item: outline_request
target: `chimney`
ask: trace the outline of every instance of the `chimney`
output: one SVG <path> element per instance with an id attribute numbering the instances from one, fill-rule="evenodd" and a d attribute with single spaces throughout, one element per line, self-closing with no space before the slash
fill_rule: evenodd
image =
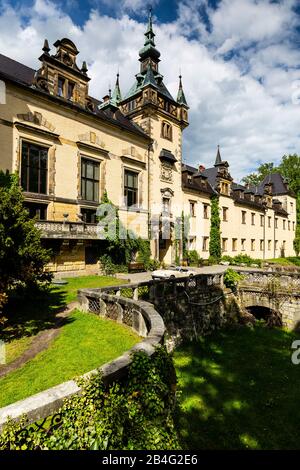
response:
<path id="1" fill-rule="evenodd" d="M 205 168 L 201 163 L 199 166 L 199 172 L 202 173 L 205 169 Z"/>
<path id="2" fill-rule="evenodd" d="M 110 98 L 110 96 L 109 95 L 105 95 L 103 98 L 103 102 L 107 102 Z"/>

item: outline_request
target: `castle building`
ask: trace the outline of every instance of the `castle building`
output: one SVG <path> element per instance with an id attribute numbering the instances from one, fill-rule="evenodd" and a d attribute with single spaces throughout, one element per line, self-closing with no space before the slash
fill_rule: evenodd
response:
<path id="1" fill-rule="evenodd" d="M 197 250 L 202 259 L 209 257 L 210 208 L 212 195 L 219 195 L 222 253 L 230 255 L 245 253 L 257 258 L 266 258 L 294 255 L 293 244 L 296 221 L 296 200 L 280 174 L 269 175 L 258 187 L 245 187 L 233 182 L 227 162 L 222 160 L 219 148 L 213 168 L 193 167 L 182 163 L 182 133 L 188 125 L 188 107 L 180 75 L 177 98 L 173 98 L 164 83 L 164 78 L 159 71 L 160 53 L 156 47 L 151 14 L 150 12 L 143 48 L 139 51 L 139 66 L 132 87 L 122 96 L 118 74 L 114 90 L 100 100 L 90 96 L 87 63 L 78 64 L 77 57 L 79 52 L 72 41 L 65 38 L 54 43 L 55 51 L 52 55 L 47 39 L 43 46 L 39 69 L 35 70 L 0 54 L 0 80 L 5 86 L 5 103 L 0 105 L 0 169 L 18 173 L 27 208 L 41 230 L 43 243 L 54 251 L 48 269 L 57 272 L 97 270 L 101 246 L 96 225 L 96 212 L 104 192 L 118 209 L 120 218 L 124 225 L 143 238 L 151 238 L 152 257 L 169 264 L 182 255 L 182 244 L 176 242 L 175 225 L 184 213 L 189 219 L 188 248 Z"/>

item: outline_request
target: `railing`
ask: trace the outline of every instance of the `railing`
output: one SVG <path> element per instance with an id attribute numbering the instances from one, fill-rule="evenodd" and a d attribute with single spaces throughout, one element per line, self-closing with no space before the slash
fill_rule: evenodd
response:
<path id="1" fill-rule="evenodd" d="M 295 291 L 300 291 L 300 273 L 277 272 L 261 271 L 241 271 L 243 278 L 240 284 L 240 288 L 251 286 L 259 288 L 264 288 L 271 285 L 276 283 L 279 289 L 285 290 L 287 292 L 297 290 Z"/>
<path id="2" fill-rule="evenodd" d="M 42 231 L 42 236 L 45 238 L 57 238 L 94 239 L 98 239 L 98 228 L 97 224 L 88 224 L 81 222 L 73 222 L 65 221 L 61 222 L 55 221 L 39 221 L 34 225 Z"/>
<path id="3" fill-rule="evenodd" d="M 223 285 L 223 272 L 211 274 L 198 274 L 191 277 L 183 277 L 177 278 L 146 281 L 115 286 L 111 286 L 100 288 L 93 288 L 90 292 L 101 294 L 106 294 L 122 298 L 137 300 L 146 300 L 155 304 L 161 302 L 162 299 L 176 299 L 179 295 L 200 288 L 204 289 L 209 286 L 222 287 Z M 80 296 L 81 291 L 79 291 Z"/>

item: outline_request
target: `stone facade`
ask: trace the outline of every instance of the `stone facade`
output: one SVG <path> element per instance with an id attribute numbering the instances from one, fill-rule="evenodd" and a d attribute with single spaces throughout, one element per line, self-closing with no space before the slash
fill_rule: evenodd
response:
<path id="1" fill-rule="evenodd" d="M 234 255 L 243 252 L 259 259 L 294 255 L 293 244 L 296 225 L 296 200 L 284 183 L 277 191 L 277 182 L 266 182 L 263 188 L 245 188 L 233 182 L 227 162 L 222 161 L 219 149 L 214 167 L 207 169 L 190 167 L 182 163 L 182 146 L 183 132 L 188 124 L 188 106 L 184 95 L 181 76 L 176 101 L 170 94 L 159 71 L 160 52 L 155 48 L 152 20 L 150 15 L 144 47 L 139 52 L 140 70 L 132 87 L 122 98 L 118 76 L 113 94 L 109 93 L 102 101 L 89 96 L 89 79 L 86 64 L 78 65 L 78 51 L 74 43 L 66 38 L 54 43 L 56 50 L 52 56 L 47 40 L 44 45 L 40 68 L 36 71 L 0 55 L 0 78 L 6 84 L 6 104 L 0 106 L 0 169 L 19 172 L 27 206 L 46 224 L 40 225 L 45 244 L 54 250 L 55 258 L 47 269 L 59 272 L 98 268 L 95 259 L 101 245 L 94 227 L 96 209 L 106 189 L 109 198 L 118 209 L 122 223 L 140 236 L 147 239 L 152 222 L 151 249 L 153 257 L 168 264 L 182 257 L 182 243 L 175 243 L 175 226 L 184 211 L 189 218 L 188 248 L 197 250 L 201 258 L 209 258 L 210 201 L 213 194 L 218 194 L 221 214 L 221 231 L 223 254 Z M 43 189 L 39 188 L 41 176 L 33 175 L 24 145 L 36 152 L 44 149 L 47 153 L 46 172 L 35 169 L 45 180 Z M 127 175 L 135 180 L 134 187 L 127 189 Z M 169 232 L 164 232 L 163 223 L 167 224 Z M 93 166 L 93 176 L 87 174 Z M 38 177 L 39 183 L 29 180 Z M 89 168 L 85 169 L 84 162 L 88 162 Z M 58 223 L 54 231 L 52 222 Z"/>

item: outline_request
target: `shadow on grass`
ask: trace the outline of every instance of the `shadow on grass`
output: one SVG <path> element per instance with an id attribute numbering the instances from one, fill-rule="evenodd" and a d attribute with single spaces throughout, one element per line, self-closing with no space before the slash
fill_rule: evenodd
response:
<path id="1" fill-rule="evenodd" d="M 183 447 L 191 449 L 300 449 L 299 431 L 300 411 L 299 406 L 300 368 L 291 363 L 291 343 L 299 335 L 279 329 L 271 329 L 261 326 L 257 326 L 252 330 L 246 327 L 226 330 L 200 339 L 196 342 L 183 345 L 175 353 L 175 362 L 182 395 L 182 403 L 183 409 L 179 416 L 179 424 Z"/>
<path id="2" fill-rule="evenodd" d="M 7 320 L 0 334 L 2 340 L 7 342 L 27 336 L 31 336 L 35 335 L 41 331 L 51 328 L 56 327 L 57 320 L 56 315 L 64 309 L 66 305 L 66 293 L 58 287 L 50 287 L 46 289 L 26 294 L 27 295 L 16 294 L 10 299 L 3 313 Z M 62 318 L 59 324 L 59 328 L 64 324 L 69 322 L 68 318 Z"/>

